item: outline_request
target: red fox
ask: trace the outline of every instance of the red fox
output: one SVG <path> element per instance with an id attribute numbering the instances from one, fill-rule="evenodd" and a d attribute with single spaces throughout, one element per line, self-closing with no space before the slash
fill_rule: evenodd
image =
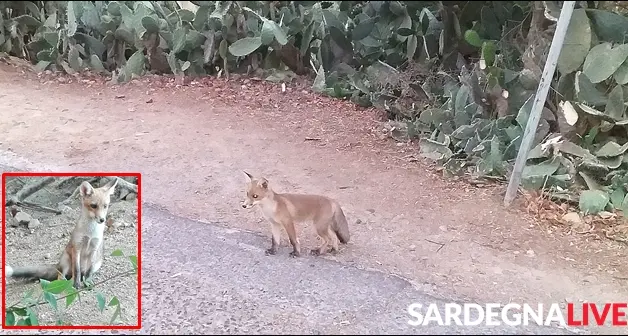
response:
<path id="1" fill-rule="evenodd" d="M 50 281 L 61 279 L 66 279 L 69 274 L 73 280 L 73 286 L 78 289 L 81 285 L 83 280 L 87 283 L 91 283 L 93 275 L 99 270 L 103 261 L 104 247 L 103 242 L 106 216 L 109 208 L 110 198 L 114 191 L 118 181 L 117 177 L 99 188 L 93 188 L 89 182 L 85 181 L 80 185 L 81 207 L 82 211 L 76 224 L 71 234 L 70 240 L 62 254 L 59 262 L 55 265 L 30 266 L 22 267 L 13 267 L 6 265 L 5 272 L 6 278 L 21 278 L 35 280 L 44 279 Z"/>
<path id="2" fill-rule="evenodd" d="M 293 249 L 289 255 L 293 257 L 300 257 L 300 246 L 295 227 L 295 222 L 303 222 L 308 221 L 312 222 L 318 235 L 323 242 L 318 248 L 310 250 L 313 255 L 323 255 L 328 252 L 338 252 L 338 246 L 336 238 L 345 245 L 350 238 L 347 220 L 338 202 L 325 196 L 306 194 L 275 193 L 270 187 L 267 178 L 255 178 L 245 171 L 247 179 L 246 190 L 246 197 L 242 204 L 243 208 L 248 209 L 258 204 L 264 217 L 271 223 L 272 236 L 270 249 L 265 250 L 267 255 L 273 255 L 277 253 L 277 248 L 280 243 L 282 225 L 286 231 Z M 328 246 L 331 242 L 332 248 L 328 251 Z"/>

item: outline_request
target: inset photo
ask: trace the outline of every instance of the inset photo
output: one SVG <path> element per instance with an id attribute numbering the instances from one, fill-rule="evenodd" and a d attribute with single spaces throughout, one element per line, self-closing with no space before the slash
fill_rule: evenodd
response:
<path id="1" fill-rule="evenodd" d="M 2 173 L 2 200 L 4 207 L 2 218 L 2 285 L 3 329 L 141 329 L 141 175 L 137 173 L 20 173 Z"/>

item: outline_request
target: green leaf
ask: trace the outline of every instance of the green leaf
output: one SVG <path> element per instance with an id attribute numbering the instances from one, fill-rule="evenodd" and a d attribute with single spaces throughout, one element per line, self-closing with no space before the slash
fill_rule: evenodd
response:
<path id="1" fill-rule="evenodd" d="M 607 102 L 607 98 L 604 93 L 597 89 L 594 85 L 584 73 L 577 71 L 575 78 L 575 89 L 576 95 L 579 101 L 593 106 L 604 106 Z"/>
<path id="2" fill-rule="evenodd" d="M 615 157 L 621 155 L 623 155 L 628 149 L 628 142 L 621 146 L 615 142 L 613 141 L 609 141 L 596 152 L 595 155 L 602 158 Z"/>
<path id="3" fill-rule="evenodd" d="M 618 43 L 625 43 L 628 39 L 628 17 L 608 10 L 594 9 L 587 9 L 586 11 L 591 20 L 591 26 L 599 39 L 602 41 Z"/>
<path id="4" fill-rule="evenodd" d="M 490 141 L 490 147 L 488 151 L 486 151 L 481 160 L 479 160 L 477 167 L 478 172 L 482 175 L 487 175 L 491 174 L 500 175 L 504 173 L 503 153 L 501 150 L 501 142 L 495 134 Z"/>
<path id="5" fill-rule="evenodd" d="M 137 256 L 133 255 L 132 255 L 128 257 L 130 261 L 134 267 L 135 268 L 137 268 Z"/>
<path id="6" fill-rule="evenodd" d="M 481 55 L 482 59 L 484 59 L 487 67 L 492 66 L 495 60 L 495 56 L 497 48 L 494 42 L 492 41 L 486 41 L 482 43 L 482 51 Z"/>
<path id="7" fill-rule="evenodd" d="M 275 37 L 274 33 L 273 28 L 270 23 L 267 23 L 270 21 L 264 21 L 262 27 L 260 36 L 262 44 L 265 45 L 270 45 L 273 41 Z"/>
<path id="8" fill-rule="evenodd" d="M 546 187 L 552 183 L 551 178 L 556 172 L 560 166 L 561 162 L 560 157 L 554 155 L 554 157 L 538 164 L 525 166 L 521 176 L 522 185 L 526 188 L 535 188 L 539 189 L 544 187 Z"/>
<path id="9" fill-rule="evenodd" d="M 34 69 L 39 73 L 40 73 L 46 70 L 51 63 L 52 62 L 48 61 L 41 60 L 35 65 Z"/>
<path id="10" fill-rule="evenodd" d="M 17 321 L 16 326 L 31 326 L 30 319 L 28 318 L 24 318 L 26 319 L 21 319 Z"/>
<path id="11" fill-rule="evenodd" d="M 200 6 L 197 10 L 194 20 L 193 24 L 194 28 L 198 31 L 204 31 L 205 23 L 208 21 L 211 7 L 209 6 Z"/>
<path id="12" fill-rule="evenodd" d="M 527 178 L 538 176 L 547 177 L 554 174 L 560 166 L 560 161 L 559 157 L 555 156 L 555 157 L 535 165 L 528 165 L 524 167 L 522 174 L 522 179 Z"/>
<path id="13" fill-rule="evenodd" d="M 583 63 L 591 47 L 592 36 L 590 23 L 584 9 L 576 9 L 573 13 L 570 21 L 563 45 L 557 64 L 558 71 L 563 75 L 576 71 Z"/>
<path id="14" fill-rule="evenodd" d="M 239 57 L 246 56 L 256 51 L 262 44 L 261 37 L 246 37 L 236 41 L 228 47 L 229 52 L 233 55 Z"/>
<path id="15" fill-rule="evenodd" d="M 175 30 L 173 36 L 173 45 L 172 50 L 175 54 L 183 50 L 185 46 L 186 41 L 187 29 L 184 27 L 180 27 Z"/>
<path id="16" fill-rule="evenodd" d="M 526 129 L 527 124 L 529 116 L 530 115 L 532 106 L 534 102 L 535 95 L 531 95 L 525 102 L 521 107 L 518 112 L 516 119 L 518 125 L 524 130 Z"/>
<path id="17" fill-rule="evenodd" d="M 418 37 L 414 35 L 409 35 L 407 41 L 407 49 L 406 56 L 408 60 L 412 60 L 416 52 L 418 43 Z"/>
<path id="18" fill-rule="evenodd" d="M 66 12 L 68 25 L 67 30 L 67 36 L 70 37 L 74 36 L 77 30 L 78 26 L 76 11 L 74 5 L 75 7 L 76 2 L 72 1 L 68 1 L 70 2 L 67 2 L 67 14 Z"/>
<path id="19" fill-rule="evenodd" d="M 352 40 L 357 41 L 361 40 L 370 35 L 373 30 L 375 26 L 375 23 L 376 17 L 372 17 L 374 18 L 369 18 L 365 20 L 360 21 L 355 27 L 352 32 Z"/>
<path id="20" fill-rule="evenodd" d="M 494 12 L 491 8 L 487 6 L 483 6 L 481 12 L 481 22 L 484 29 L 484 34 L 490 38 L 496 40 L 500 39 L 502 31 L 502 28 Z"/>
<path id="21" fill-rule="evenodd" d="M 614 208 L 619 209 L 621 209 L 625 198 L 625 194 L 623 189 L 624 188 L 620 187 L 618 188 L 613 190 L 613 191 L 610 195 L 610 201 Z"/>
<path id="22" fill-rule="evenodd" d="M 627 60 L 620 66 L 614 74 L 613 76 L 616 82 L 621 85 L 624 85 L 628 83 L 628 60 Z"/>
<path id="23" fill-rule="evenodd" d="M 49 292 L 53 294 L 59 294 L 71 287 L 72 287 L 72 280 L 68 280 L 60 279 L 59 280 L 55 280 L 47 284 L 41 284 L 42 288 L 45 292 Z"/>
<path id="24" fill-rule="evenodd" d="M 97 39 L 89 35 L 77 32 L 75 35 L 77 42 L 84 43 L 91 53 L 96 55 L 100 58 L 103 57 L 107 49 L 104 43 Z"/>
<path id="25" fill-rule="evenodd" d="M 222 39 L 220 44 L 219 47 L 219 54 L 222 59 L 225 60 L 227 59 L 228 44 L 226 40 Z"/>
<path id="26" fill-rule="evenodd" d="M 621 205 L 621 209 L 624 215 L 624 216 L 628 216 L 628 197 L 625 197 Z"/>
<path id="27" fill-rule="evenodd" d="M 626 108 L 626 105 L 624 105 L 624 101 L 623 90 L 621 85 L 616 85 L 614 89 L 610 93 L 608 98 L 608 102 L 606 105 L 605 113 L 611 117 L 616 120 L 621 120 L 624 116 L 624 112 Z"/>
<path id="28" fill-rule="evenodd" d="M 74 287 L 70 286 L 70 287 L 66 289 L 66 308 L 70 306 L 76 299 L 79 295 L 79 293 Z"/>
<path id="29" fill-rule="evenodd" d="M 583 73 L 589 78 L 592 83 L 598 83 L 603 81 L 613 75 L 628 58 L 628 44 L 617 45 L 614 49 L 610 43 L 602 43 L 593 47 L 589 52 L 583 64 Z"/>
<path id="30" fill-rule="evenodd" d="M 146 32 L 150 34 L 159 32 L 159 26 L 157 22 L 153 17 L 149 16 L 144 16 L 141 20 L 142 25 L 146 30 Z"/>
<path id="31" fill-rule="evenodd" d="M 20 15 L 22 16 L 15 17 L 14 20 L 20 25 L 26 26 L 32 28 L 39 28 L 42 24 L 40 21 L 33 17 L 29 15 Z"/>
<path id="32" fill-rule="evenodd" d="M 11 326 L 15 325 L 15 316 L 13 312 L 9 310 L 6 310 L 5 313 L 5 323 L 7 326 Z"/>
<path id="33" fill-rule="evenodd" d="M 87 27 L 97 30 L 100 26 L 101 21 L 98 9 L 94 5 L 91 1 L 87 1 L 82 3 L 83 7 L 80 11 L 81 13 L 80 21 Z"/>
<path id="34" fill-rule="evenodd" d="M 37 326 L 38 324 L 38 319 L 37 315 L 33 309 L 29 308 L 28 310 L 27 308 L 28 314 L 29 325 L 33 326 Z"/>
<path id="35" fill-rule="evenodd" d="M 78 49 L 76 46 L 70 46 L 68 53 L 67 59 L 70 67 L 77 72 L 81 71 L 82 69 L 82 64 Z"/>
<path id="36" fill-rule="evenodd" d="M 108 305 L 108 306 L 112 306 L 119 305 L 120 303 L 117 297 L 115 295 L 110 301 Z"/>
<path id="37" fill-rule="evenodd" d="M 414 34 L 415 32 L 411 29 L 402 27 L 397 30 L 397 34 L 401 36 L 407 37 L 411 36 L 415 36 L 416 37 Z M 371 26 L 374 27 L 374 25 Z M 369 33 L 370 35 L 370 32 Z"/>
<path id="38" fill-rule="evenodd" d="M 44 291 L 43 294 L 44 298 L 55 311 L 57 310 L 57 300 L 54 295 L 49 292 Z"/>
<path id="39" fill-rule="evenodd" d="M 313 83 L 312 88 L 315 92 L 320 93 L 324 92 L 327 87 L 326 84 L 326 78 L 323 66 L 321 65 L 318 70 L 317 75 L 314 80 Z"/>
<path id="40" fill-rule="evenodd" d="M 285 32 L 278 24 L 273 21 L 266 19 L 264 21 L 265 25 L 268 22 L 274 33 L 276 39 L 279 44 L 283 46 L 287 44 L 288 42 L 288 38 Z"/>
<path id="41" fill-rule="evenodd" d="M 114 324 L 115 320 L 120 316 L 121 309 L 119 303 L 117 304 L 111 319 L 110 322 L 110 324 Z"/>
<path id="42" fill-rule="evenodd" d="M 114 250 L 111 254 L 111 256 L 123 256 L 124 254 L 121 249 L 118 249 Z"/>
<path id="43" fill-rule="evenodd" d="M 604 210 L 610 200 L 609 195 L 605 191 L 599 190 L 586 190 L 581 193 L 579 200 L 579 206 L 580 210 L 584 212 L 585 215 L 590 214 L 596 214 Z"/>
<path id="44" fill-rule="evenodd" d="M 108 3 L 107 7 L 107 11 L 110 15 L 115 16 L 121 16 L 121 14 L 120 3 L 117 1 L 112 1 Z"/>
<path id="45" fill-rule="evenodd" d="M 105 302 L 106 302 L 104 297 L 102 293 L 98 292 L 97 294 L 96 292 L 96 297 L 98 304 L 98 309 L 101 311 L 99 312 L 103 312 L 105 308 Z"/>
<path id="46" fill-rule="evenodd" d="M 146 60 L 143 50 L 140 49 L 133 54 L 129 59 L 126 64 L 124 68 L 126 77 L 127 80 L 131 79 L 133 74 L 140 76 L 143 74 Z"/>
<path id="47" fill-rule="evenodd" d="M 105 69 L 99 57 L 95 55 L 91 55 L 90 58 L 90 62 L 91 68 L 97 72 L 103 72 Z"/>
<path id="48" fill-rule="evenodd" d="M 465 31 L 464 36 L 466 42 L 473 46 L 480 48 L 482 45 L 482 41 L 478 33 L 474 30 L 469 29 Z"/>

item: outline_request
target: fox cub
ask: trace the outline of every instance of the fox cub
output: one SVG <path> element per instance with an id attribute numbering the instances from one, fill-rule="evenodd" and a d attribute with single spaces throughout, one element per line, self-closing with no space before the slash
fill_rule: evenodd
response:
<path id="1" fill-rule="evenodd" d="M 270 222 L 272 232 L 271 247 L 265 251 L 268 256 L 276 254 L 281 235 L 281 226 L 285 229 L 293 249 L 289 256 L 296 257 L 300 256 L 300 245 L 295 228 L 295 223 L 312 222 L 318 235 L 323 242 L 318 248 L 310 250 L 313 255 L 323 255 L 328 252 L 338 252 L 338 240 L 345 245 L 350 238 L 347 220 L 338 202 L 325 196 L 306 194 L 277 193 L 272 190 L 267 179 L 263 177 L 256 178 L 244 171 L 247 179 L 246 188 L 246 196 L 242 204 L 245 209 L 258 205 L 265 218 Z M 331 250 L 327 249 L 331 243 Z"/>
<path id="2" fill-rule="evenodd" d="M 80 185 L 81 213 L 71 234 L 70 239 L 57 264 L 51 265 L 17 267 L 5 266 L 5 273 L 7 278 L 18 278 L 34 280 L 44 279 L 50 281 L 58 279 L 66 279 L 69 274 L 73 280 L 73 286 L 78 289 L 81 285 L 83 280 L 87 283 L 91 283 L 93 276 L 102 265 L 104 248 L 103 240 L 104 236 L 105 223 L 110 201 L 110 197 L 113 193 L 118 182 L 117 177 L 99 188 L 94 188 L 89 182 L 85 181 Z"/>

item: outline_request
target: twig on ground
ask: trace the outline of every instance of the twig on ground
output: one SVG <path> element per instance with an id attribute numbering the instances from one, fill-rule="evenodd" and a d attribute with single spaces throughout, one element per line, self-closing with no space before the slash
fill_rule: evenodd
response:
<path id="1" fill-rule="evenodd" d="M 41 181 L 23 186 L 21 190 L 17 192 L 14 196 L 12 196 L 6 201 L 5 206 L 16 205 L 24 200 L 41 189 L 55 181 L 55 177 L 48 177 L 41 180 Z"/>
<path id="2" fill-rule="evenodd" d="M 438 245 L 440 245 L 436 252 L 437 254 L 445 245 L 445 243 L 436 242 L 428 239 L 424 239 L 428 242 Z"/>

